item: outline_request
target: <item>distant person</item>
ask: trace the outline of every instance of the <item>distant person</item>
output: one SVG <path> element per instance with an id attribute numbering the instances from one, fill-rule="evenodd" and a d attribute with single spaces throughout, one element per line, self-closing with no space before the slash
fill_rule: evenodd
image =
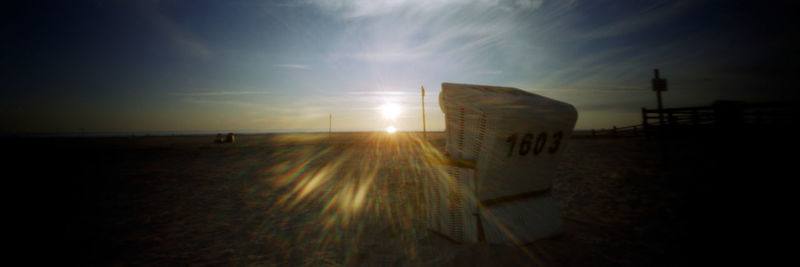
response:
<path id="1" fill-rule="evenodd" d="M 225 141 L 225 142 L 230 143 L 234 143 L 235 141 L 235 135 L 232 133 L 228 133 L 227 137 Z"/>

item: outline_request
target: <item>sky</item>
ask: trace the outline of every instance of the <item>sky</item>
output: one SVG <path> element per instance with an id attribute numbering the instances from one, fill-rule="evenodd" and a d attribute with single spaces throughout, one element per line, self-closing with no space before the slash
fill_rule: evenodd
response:
<path id="1" fill-rule="evenodd" d="M 641 124 L 641 107 L 656 108 L 655 94 L 649 86 L 655 67 L 669 83 L 669 90 L 663 94 L 665 107 L 702 106 L 719 99 L 752 102 L 797 101 L 798 45 L 795 37 L 798 4 L 786 1 L 569 1 L 525 0 L 434 1 L 412 0 L 188 1 L 27 1 L 0 6 L 0 133 L 28 133 L 200 131 L 328 131 L 329 114 L 333 114 L 333 131 L 377 131 L 392 126 L 400 130 L 422 130 L 420 86 L 426 89 L 425 107 L 428 130 L 444 130 L 444 118 L 437 101 L 442 82 L 464 83 L 514 87 L 575 105 L 579 113 L 577 129 L 605 128 Z M 401 107 L 396 118 L 383 117 L 381 106 L 390 103 Z"/>

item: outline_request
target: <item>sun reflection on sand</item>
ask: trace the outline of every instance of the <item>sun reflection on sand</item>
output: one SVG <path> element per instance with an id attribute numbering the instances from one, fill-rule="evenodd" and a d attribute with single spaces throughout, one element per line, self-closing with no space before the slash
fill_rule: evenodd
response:
<path id="1" fill-rule="evenodd" d="M 428 213 L 424 193 L 427 189 L 425 183 L 437 183 L 441 189 L 448 185 L 459 185 L 448 172 L 447 166 L 449 159 L 437 148 L 420 134 L 405 132 L 389 134 L 375 132 L 366 134 L 335 135 L 330 139 L 318 139 L 315 134 L 301 134 L 281 137 L 283 147 L 267 160 L 272 166 L 259 171 L 263 185 L 252 186 L 247 195 L 262 195 L 260 202 L 266 214 L 293 214 L 291 218 L 283 219 L 292 234 L 281 232 L 261 232 L 270 236 L 278 235 L 289 239 L 286 244 L 298 244 L 304 251 L 311 248 L 301 244 L 313 244 L 313 252 L 342 253 L 337 262 L 352 263 L 361 261 L 357 252 L 367 249 L 391 248 L 391 255 L 400 256 L 411 262 L 416 261 L 420 252 L 432 253 L 435 248 L 419 242 L 427 235 L 426 217 Z M 376 240 L 376 236 L 388 236 L 391 232 L 402 233 L 399 240 L 386 241 Z M 499 223 L 489 214 L 485 214 L 487 222 Z M 462 188 L 461 192 L 469 192 L 468 188 Z"/>
<path id="2" fill-rule="evenodd" d="M 393 229 L 406 229 L 414 235 L 421 235 L 425 231 L 421 220 L 425 213 L 422 198 L 421 181 L 427 177 L 444 177 L 442 167 L 443 155 L 430 143 L 415 134 L 405 133 L 387 134 L 371 133 L 356 143 L 339 142 L 325 143 L 318 140 L 309 141 L 298 134 L 286 148 L 269 161 L 275 162 L 271 168 L 261 170 L 262 182 L 270 185 L 262 188 L 273 188 L 274 192 L 280 192 L 274 201 L 263 203 L 270 208 L 266 212 L 295 213 L 300 212 L 306 216 L 296 238 L 313 238 L 321 250 L 340 250 L 344 245 L 352 249 L 386 227 Z M 420 249 L 416 244 L 416 239 L 401 241 L 410 254 L 416 254 Z M 412 194 L 397 195 L 407 191 Z M 396 131 L 392 125 L 388 130 Z"/>

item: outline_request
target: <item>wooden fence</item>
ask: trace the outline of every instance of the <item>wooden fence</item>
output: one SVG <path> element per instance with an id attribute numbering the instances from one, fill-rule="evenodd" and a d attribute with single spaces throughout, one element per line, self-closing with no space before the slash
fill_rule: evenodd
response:
<path id="1" fill-rule="evenodd" d="M 778 127 L 778 128 L 791 127 L 791 123 L 797 118 L 799 107 L 796 103 L 776 103 L 750 104 L 741 102 L 723 101 L 717 101 L 712 106 L 707 106 L 663 109 L 660 113 L 658 109 L 648 109 L 642 108 L 642 127 L 646 136 L 661 135 L 667 134 L 672 135 L 696 135 L 714 131 L 736 129 L 746 129 Z"/>
<path id="2" fill-rule="evenodd" d="M 634 125 L 630 126 L 618 127 L 614 126 L 610 129 L 591 129 L 591 137 L 600 137 L 604 136 L 609 137 L 628 137 L 641 136 L 645 134 L 642 125 Z"/>
<path id="3" fill-rule="evenodd" d="M 704 106 L 663 109 L 660 113 L 658 109 L 641 108 L 642 124 L 620 127 L 614 126 L 610 129 L 591 129 L 591 137 L 598 137 L 607 136 L 614 137 L 620 137 L 643 136 L 647 137 L 663 135 L 698 135 L 720 130 L 766 128 L 781 128 L 792 127 L 800 112 L 800 106 L 796 103 L 777 103 L 749 104 L 741 102 L 719 101 L 710 106 Z"/>

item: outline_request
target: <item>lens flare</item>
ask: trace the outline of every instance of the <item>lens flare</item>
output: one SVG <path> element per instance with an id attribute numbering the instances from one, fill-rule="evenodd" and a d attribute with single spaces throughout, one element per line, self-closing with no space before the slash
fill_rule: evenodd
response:
<path id="1" fill-rule="evenodd" d="M 247 206 L 256 214 L 263 214 L 264 218 L 253 215 L 247 220 L 261 228 L 253 233 L 291 253 L 310 253 L 308 265 L 320 265 L 325 262 L 350 265 L 364 261 L 354 252 L 370 248 L 377 241 L 392 245 L 391 255 L 408 259 L 411 265 L 420 265 L 419 252 L 433 249 L 424 239 L 428 232 L 428 221 L 442 211 L 439 207 L 430 206 L 426 195 L 434 188 L 450 188 L 459 184 L 449 172 L 446 163 L 450 160 L 436 145 L 420 135 L 405 133 L 393 135 L 378 132 L 358 135 L 339 135 L 340 143 L 330 142 L 327 135 L 307 134 L 275 135 L 275 149 L 268 152 L 262 160 L 265 167 L 258 171 L 258 183 L 248 184 L 244 192 Z M 501 223 L 490 214 L 484 214 L 488 222 Z M 376 241 L 376 237 L 401 237 L 394 240 Z M 385 129 L 390 133 L 398 131 L 393 125 Z M 444 140 L 440 137 L 439 145 L 444 146 Z M 466 187 L 459 192 L 471 192 Z"/>
<path id="2" fill-rule="evenodd" d="M 399 115 L 401 112 L 401 108 L 399 105 L 392 103 L 387 103 L 379 107 L 379 109 L 381 112 L 384 118 L 392 120 L 396 120 Z"/>

